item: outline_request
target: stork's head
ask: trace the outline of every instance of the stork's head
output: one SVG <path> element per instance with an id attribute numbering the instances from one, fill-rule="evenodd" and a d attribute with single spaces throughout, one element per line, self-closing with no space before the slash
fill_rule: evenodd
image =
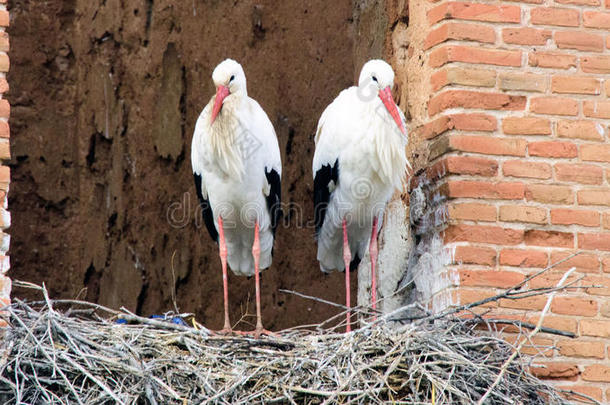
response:
<path id="1" fill-rule="evenodd" d="M 216 87 L 216 93 L 211 118 L 211 123 L 213 123 L 222 108 L 225 99 L 232 95 L 247 95 L 246 80 L 242 66 L 234 60 L 230 59 L 226 59 L 217 66 L 214 70 L 212 76 L 213 81 Z"/>
<path id="2" fill-rule="evenodd" d="M 396 104 L 393 99 L 392 92 L 392 88 L 394 84 L 394 72 L 392 68 L 389 64 L 382 60 L 369 60 L 363 67 L 359 79 L 359 91 L 363 94 L 371 94 L 371 90 L 378 95 L 385 107 L 396 123 L 402 133 L 406 136 L 406 130 Z"/>

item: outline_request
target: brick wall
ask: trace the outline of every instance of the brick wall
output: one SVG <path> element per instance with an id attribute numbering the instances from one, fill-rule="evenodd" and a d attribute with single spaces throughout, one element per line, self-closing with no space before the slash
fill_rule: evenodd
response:
<path id="1" fill-rule="evenodd" d="M 9 59 L 8 55 L 9 47 L 9 37 L 6 29 L 9 25 L 9 14 L 7 10 L 7 0 L 0 0 L 0 162 L 0 256 L 0 307 L 10 303 L 11 280 L 5 275 L 10 266 L 7 254 L 9 246 L 10 238 L 7 233 L 7 229 L 10 225 L 10 215 L 7 209 L 7 194 L 9 189 L 10 177 L 10 169 L 7 165 L 10 158 L 9 137 L 10 134 L 8 121 L 10 113 L 10 106 L 4 95 L 9 89 L 6 77 L 9 67 Z"/>
<path id="2" fill-rule="evenodd" d="M 530 281 L 529 287 L 553 286 L 570 267 L 577 267 L 571 278 L 584 277 L 580 284 L 601 286 L 557 295 L 544 325 L 577 333 L 576 339 L 539 334 L 535 342 L 546 347 L 525 349 L 536 355 L 536 374 L 610 404 L 610 140 L 608 132 L 610 106 L 610 0 L 537 0 L 484 2 L 411 0 L 409 7 L 410 34 L 408 64 L 409 108 L 413 121 L 412 142 L 418 146 L 413 153 L 417 174 L 412 181 L 411 208 L 415 235 L 415 283 L 432 301 L 434 307 L 471 302 L 494 294 L 523 280 L 527 276 L 580 250 L 580 255 L 559 265 L 541 277 Z M 534 297 L 518 301 L 502 301 L 487 306 L 503 316 L 536 321 L 547 297 Z"/>

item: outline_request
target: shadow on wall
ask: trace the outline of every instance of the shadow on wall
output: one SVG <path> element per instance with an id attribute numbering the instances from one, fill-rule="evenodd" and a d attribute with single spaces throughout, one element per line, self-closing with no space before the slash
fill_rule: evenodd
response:
<path id="1" fill-rule="evenodd" d="M 284 164 L 283 201 L 300 206 L 305 220 L 313 217 L 310 197 L 312 186 L 310 163 L 313 152 L 313 135 L 320 113 L 341 89 L 352 85 L 365 59 L 382 56 L 389 27 L 384 1 L 325 1 L 253 1 L 231 2 L 195 0 L 178 2 L 167 0 L 96 0 L 84 2 L 57 0 L 38 2 L 15 0 L 11 2 L 11 83 L 13 176 L 9 203 L 13 217 L 11 278 L 46 283 L 53 296 L 83 298 L 114 307 L 125 306 L 144 315 L 173 308 L 172 293 L 175 288 L 179 310 L 193 312 L 210 327 L 221 327 L 222 282 L 218 255 L 198 216 L 189 158 L 191 136 L 197 116 L 214 93 L 210 71 L 220 61 L 229 56 L 241 62 L 246 71 L 249 94 L 260 102 L 276 127 Z M 274 329 L 320 321 L 335 313 L 332 308 L 278 292 L 282 288 L 343 302 L 342 274 L 322 276 L 315 259 L 313 229 L 296 226 L 299 219 L 287 213 L 288 228 L 279 229 L 274 266 L 263 274 L 262 301 L 266 326 Z M 231 317 L 253 312 L 254 282 L 230 276 Z"/>

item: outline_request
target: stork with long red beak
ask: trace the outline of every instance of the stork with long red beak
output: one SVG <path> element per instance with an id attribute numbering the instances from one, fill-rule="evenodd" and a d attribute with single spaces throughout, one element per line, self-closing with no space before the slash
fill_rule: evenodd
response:
<path id="1" fill-rule="evenodd" d="M 372 307 L 376 312 L 376 275 L 375 270 L 378 251 L 377 238 L 386 205 L 395 190 L 402 188 L 409 163 L 406 158 L 407 131 L 404 115 L 394 102 L 391 91 L 394 79 L 394 73 L 390 65 L 381 60 L 371 60 L 363 66 L 358 85 L 344 90 L 324 111 L 319 121 L 315 138 L 316 147 L 313 162 L 314 186 L 314 210 L 318 247 L 317 256 L 322 272 L 345 271 L 347 318 L 347 332 L 351 330 L 350 311 L 350 271 L 357 268 L 368 247 L 370 256 L 372 283 L 371 287 Z"/>
<path id="2" fill-rule="evenodd" d="M 281 160 L 277 138 L 271 121 L 257 102 L 248 96 L 244 71 L 236 61 L 228 59 L 216 66 L 212 76 L 216 89 L 216 94 L 204 108 L 197 121 L 192 142 L 191 158 L 197 194 L 199 198 L 205 224 L 212 239 L 218 243 L 223 275 L 224 309 L 224 326 L 221 333 L 232 333 L 229 316 L 227 264 L 236 275 L 255 276 L 257 324 L 254 333 L 257 337 L 269 331 L 264 330 L 261 319 L 259 270 L 268 268 L 271 264 L 275 231 L 281 217 Z"/>

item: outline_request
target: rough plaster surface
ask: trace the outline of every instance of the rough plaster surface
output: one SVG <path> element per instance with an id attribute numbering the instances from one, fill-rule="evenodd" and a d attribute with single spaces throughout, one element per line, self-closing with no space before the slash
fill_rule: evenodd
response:
<path id="1" fill-rule="evenodd" d="M 52 0 L 44 2 L 11 1 L 11 53 L 12 155 L 13 184 L 9 198 L 13 217 L 11 254 L 14 264 L 10 277 L 46 284 L 54 297 L 79 297 L 115 307 L 125 306 L 144 315 L 173 308 L 173 289 L 179 310 L 193 312 L 210 327 L 221 327 L 222 287 L 217 253 L 199 218 L 188 158 L 192 131 L 197 116 L 214 91 L 210 78 L 213 67 L 225 57 L 232 57 L 244 64 L 250 94 L 264 106 L 277 130 L 284 165 L 283 200 L 297 208 L 286 213 L 287 226 L 279 230 L 273 267 L 262 276 L 263 314 L 267 326 L 273 329 L 320 321 L 334 314 L 335 309 L 278 292 L 281 287 L 343 303 L 343 274 L 321 275 L 315 260 L 313 230 L 306 225 L 312 219 L 310 159 L 313 153 L 313 136 L 319 115 L 342 88 L 352 85 L 366 59 L 385 56 L 397 69 L 397 99 L 403 109 L 407 106 L 408 9 L 406 0 L 375 0 L 328 2 L 215 1 L 123 0 Z M 381 238 L 380 271 L 386 281 L 379 286 L 382 297 L 395 287 L 398 274 L 405 269 L 406 208 L 401 201 L 390 206 Z M 230 300 L 233 319 L 253 310 L 254 281 L 230 276 Z"/>
<path id="2" fill-rule="evenodd" d="M 336 312 L 334 308 L 278 292 L 281 287 L 338 302 L 344 302 L 343 274 L 322 275 L 315 259 L 311 203 L 313 138 L 318 118 L 328 103 L 357 76 L 353 54 L 354 10 L 351 0 L 333 2 L 331 7 L 327 1 L 272 1 L 68 0 L 31 1 L 11 0 L 11 83 L 13 179 L 9 200 L 13 217 L 11 254 L 13 261 L 10 277 L 47 284 L 53 297 L 77 297 L 149 314 L 173 309 L 172 292 L 175 288 L 179 310 L 196 313 L 200 321 L 213 328 L 222 327 L 222 287 L 219 257 L 199 217 L 190 164 L 190 143 L 195 120 L 214 92 L 210 74 L 217 63 L 230 56 L 244 64 L 249 92 L 269 114 L 278 134 L 284 166 L 283 200 L 297 208 L 286 213 L 287 226 L 279 229 L 273 266 L 262 275 L 263 316 L 267 327 L 276 329 L 325 320 Z M 253 315 L 254 280 L 230 275 L 231 314 L 234 321 L 247 311 Z M 14 294 L 22 296 L 28 292 L 16 289 Z"/>

